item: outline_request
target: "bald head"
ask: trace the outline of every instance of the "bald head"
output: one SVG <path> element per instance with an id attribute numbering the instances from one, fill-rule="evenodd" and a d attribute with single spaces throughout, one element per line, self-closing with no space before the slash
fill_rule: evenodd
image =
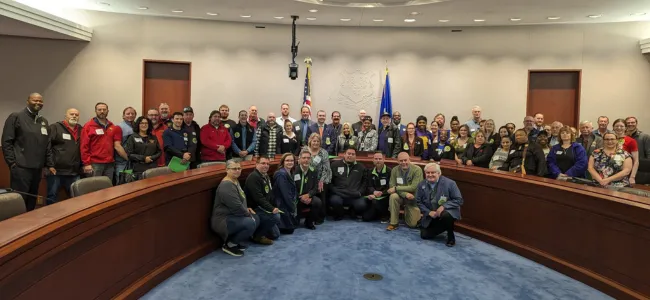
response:
<path id="1" fill-rule="evenodd" d="M 405 170 L 409 168 L 410 162 L 410 158 L 408 153 L 406 152 L 400 152 L 398 155 L 397 159 L 401 169 Z"/>
<path id="2" fill-rule="evenodd" d="M 269 125 L 274 125 L 276 122 L 276 117 L 274 113 L 273 112 L 269 112 L 267 116 L 267 120 L 266 120 Z"/>

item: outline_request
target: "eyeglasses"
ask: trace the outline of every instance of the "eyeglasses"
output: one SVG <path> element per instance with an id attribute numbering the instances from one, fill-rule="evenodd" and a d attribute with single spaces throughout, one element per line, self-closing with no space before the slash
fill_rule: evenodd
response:
<path id="1" fill-rule="evenodd" d="M 230 170 L 239 171 L 243 169 L 240 167 L 235 167 L 231 168 L 226 168 Z"/>

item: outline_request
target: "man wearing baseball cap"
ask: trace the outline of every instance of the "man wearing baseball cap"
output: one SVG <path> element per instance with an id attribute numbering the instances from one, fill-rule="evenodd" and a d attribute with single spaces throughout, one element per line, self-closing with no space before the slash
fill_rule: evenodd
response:
<path id="1" fill-rule="evenodd" d="M 192 145 L 195 145 L 195 147 L 190 147 L 189 151 L 191 155 L 190 164 L 190 168 L 194 169 L 201 163 L 200 159 L 200 155 L 202 146 L 200 138 L 200 132 L 201 128 L 194 120 L 194 113 L 192 107 L 187 106 L 183 110 L 183 121 L 182 128 L 187 132 Z"/>
<path id="2" fill-rule="evenodd" d="M 377 151 L 381 151 L 386 157 L 391 158 L 397 158 L 400 148 L 401 143 L 401 139 L 399 129 L 391 121 L 391 114 L 385 111 L 381 116 L 380 120 L 382 125 L 379 130 L 378 137 L 378 142 Z"/>

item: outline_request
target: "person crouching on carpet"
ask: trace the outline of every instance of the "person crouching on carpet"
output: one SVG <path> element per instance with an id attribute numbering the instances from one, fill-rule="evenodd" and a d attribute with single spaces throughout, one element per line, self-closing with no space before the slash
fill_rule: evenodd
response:
<path id="1" fill-rule="evenodd" d="M 278 168 L 274 175 L 273 191 L 276 204 L 275 204 L 280 210 L 280 221 L 278 225 L 281 234 L 292 234 L 298 225 L 296 204 L 297 194 L 296 186 L 292 176 L 292 170 L 295 164 L 295 156 L 291 153 L 285 153 L 281 158 Z"/>

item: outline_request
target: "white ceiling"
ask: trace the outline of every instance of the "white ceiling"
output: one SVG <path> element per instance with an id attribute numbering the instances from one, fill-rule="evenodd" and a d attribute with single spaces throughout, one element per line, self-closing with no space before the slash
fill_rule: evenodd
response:
<path id="1" fill-rule="evenodd" d="M 5 35 L 27 37 L 42 38 L 51 39 L 55 39 L 78 40 L 65 34 L 50 30 L 44 28 L 39 26 L 27 23 L 7 17 L 0 15 L 0 35 Z"/>
<path id="2" fill-rule="evenodd" d="M 650 21 L 650 0 L 16 0 L 39 9 L 58 7 L 67 7 L 120 13 L 243 22 L 259 24 L 291 24 L 291 15 L 299 15 L 298 25 L 353 26 L 396 27 L 422 27 L 491 26 L 539 24 L 595 23 L 638 21 Z M 404 19 L 415 19 L 415 22 L 407 23 Z M 549 20 L 548 17 L 560 17 L 556 20 Z M 171 10 L 182 10 L 182 13 L 175 13 Z M 601 16 L 597 18 L 589 18 L 590 15 Z M 510 21 L 518 17 L 521 21 Z M 308 17 L 317 19 L 308 21 Z M 344 22 L 340 19 L 351 19 Z M 485 20 L 480 23 L 474 20 Z"/>

